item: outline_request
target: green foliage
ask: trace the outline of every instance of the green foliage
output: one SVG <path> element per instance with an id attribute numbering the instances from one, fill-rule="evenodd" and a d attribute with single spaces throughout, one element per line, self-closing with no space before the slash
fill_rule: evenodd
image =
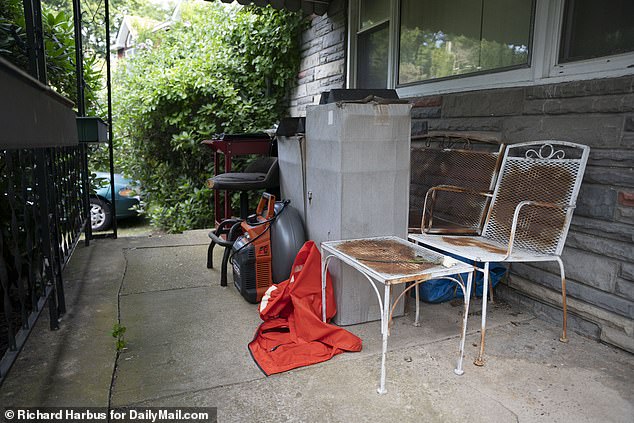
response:
<path id="1" fill-rule="evenodd" d="M 526 64 L 528 59 L 528 46 L 469 37 L 461 34 L 427 31 L 417 28 L 402 28 L 400 43 L 399 83 L 408 83 L 486 70 Z"/>
<path id="2" fill-rule="evenodd" d="M 72 14 L 62 11 L 55 10 L 43 3 L 42 15 L 48 84 L 58 92 L 77 103 L 77 94 L 75 74 L 75 53 L 74 34 Z M 28 63 L 27 40 L 23 7 L 21 0 L 0 0 L 0 55 L 21 68 L 28 70 Z M 101 86 L 101 75 L 98 62 L 94 56 L 86 55 L 84 62 L 84 78 L 87 87 L 86 94 L 86 106 L 89 113 L 95 113 L 97 106 L 97 94 Z"/>
<path id="3" fill-rule="evenodd" d="M 24 43 L 26 39 L 22 2 L 17 0 L 0 0 L 0 55 L 21 68 L 26 68 L 27 62 L 26 47 Z"/>
<path id="4" fill-rule="evenodd" d="M 55 11 L 45 8 L 43 12 L 43 24 L 45 35 L 45 45 L 47 64 L 47 75 L 51 86 L 59 92 L 65 95 L 75 102 L 77 101 L 77 95 L 75 69 L 75 58 L 74 29 L 72 16 L 60 11 Z M 86 86 L 85 93 L 86 115 L 94 115 L 98 107 L 98 92 L 101 87 L 101 74 L 99 70 L 99 64 L 95 56 L 87 54 L 84 58 L 84 79 Z"/>
<path id="5" fill-rule="evenodd" d="M 211 153 L 199 143 L 217 133 L 244 133 L 268 128 L 284 114 L 288 87 L 296 75 L 299 62 L 299 36 L 304 22 L 298 15 L 269 8 L 249 8 L 229 7 L 218 2 L 205 3 L 183 3 L 181 19 L 168 30 L 152 34 L 152 38 L 137 50 L 136 55 L 119 63 L 114 78 L 115 147 L 118 152 L 117 169 L 142 181 L 149 214 L 153 224 L 172 232 L 180 232 L 186 229 L 208 227 L 212 224 L 211 192 L 203 183 L 213 172 Z"/>
<path id="6" fill-rule="evenodd" d="M 22 8 L 22 2 L 18 0 L 0 0 L 0 55 L 17 66 L 23 69 L 27 69 L 28 63 L 28 57 L 26 49 L 26 34 L 24 12 Z"/>
<path id="7" fill-rule="evenodd" d="M 124 337 L 125 331 L 126 333 L 127 328 L 118 323 L 114 323 L 111 335 L 115 340 L 115 346 L 118 353 L 126 348 L 126 342 Z"/>
<path id="8" fill-rule="evenodd" d="M 87 50 L 91 51 L 101 59 L 105 59 L 105 55 L 108 50 L 104 25 L 105 19 L 105 9 L 103 0 L 81 0 L 82 22 L 84 37 L 84 46 Z M 125 15 L 135 15 L 147 17 L 162 21 L 168 17 L 176 1 L 158 4 L 149 0 L 109 0 L 110 20 L 110 31 L 111 37 L 115 37 Z M 62 11 L 69 16 L 73 16 L 72 0 L 48 0 L 47 3 L 55 10 Z"/>

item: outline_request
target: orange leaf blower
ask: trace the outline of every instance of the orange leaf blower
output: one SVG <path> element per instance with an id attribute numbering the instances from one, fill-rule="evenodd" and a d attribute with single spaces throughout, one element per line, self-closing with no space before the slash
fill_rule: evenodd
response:
<path id="1" fill-rule="evenodd" d="M 256 209 L 256 213 L 240 224 L 244 234 L 235 241 L 233 247 L 232 265 L 233 269 L 235 286 L 247 301 L 254 303 L 259 302 L 267 289 L 272 285 L 272 268 L 271 225 L 276 216 L 276 198 L 273 194 L 264 193 Z M 285 206 L 279 203 L 281 207 Z"/>

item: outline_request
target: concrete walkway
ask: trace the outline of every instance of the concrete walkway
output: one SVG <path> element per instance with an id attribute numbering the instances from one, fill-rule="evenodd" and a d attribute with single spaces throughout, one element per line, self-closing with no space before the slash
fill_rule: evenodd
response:
<path id="1" fill-rule="evenodd" d="M 58 331 L 50 333 L 45 312 L 0 390 L 0 404 L 7 406 L 216 406 L 219 422 L 349 422 L 353 421 L 472 422 L 633 422 L 634 410 L 634 356 L 571 333 L 568 345 L 558 342 L 559 326 L 541 321 L 514 305 L 498 302 L 490 308 L 486 367 L 470 364 L 477 353 L 480 303 L 474 301 L 467 340 L 465 374 L 460 378 L 452 373 L 457 353 L 461 308 L 447 304 L 422 306 L 422 327 L 414 328 L 410 316 L 396 319 L 390 339 L 387 394 L 379 397 L 376 392 L 379 375 L 380 337 L 378 321 L 347 328 L 364 339 L 364 349 L 359 353 L 339 355 L 330 361 L 266 378 L 252 361 L 246 348 L 259 323 L 257 307 L 244 301 L 233 287 L 220 288 L 218 271 L 205 269 L 207 241 L 206 231 L 192 231 L 184 234 L 94 241 L 89 248 L 79 246 L 64 275 L 69 308 Z M 127 349 L 117 356 L 110 332 L 118 319 L 126 329 Z"/>

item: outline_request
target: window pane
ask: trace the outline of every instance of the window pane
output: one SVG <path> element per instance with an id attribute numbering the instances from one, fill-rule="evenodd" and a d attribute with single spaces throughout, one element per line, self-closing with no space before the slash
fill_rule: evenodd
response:
<path id="1" fill-rule="evenodd" d="M 532 1 L 518 0 L 511 1 L 505 0 L 485 0 L 482 21 L 482 35 L 480 68 L 484 70 L 511 66 L 528 63 L 528 55 L 532 7 Z"/>
<path id="2" fill-rule="evenodd" d="M 387 22 L 371 30 L 359 34 L 357 40 L 357 88 L 387 88 L 388 52 L 389 38 Z"/>
<path id="3" fill-rule="evenodd" d="M 580 0 L 566 2 L 561 40 L 561 46 L 559 54 L 560 62 L 567 62 L 611 55 L 634 51 L 634 0 L 608 0 L 604 1 Z"/>
<path id="4" fill-rule="evenodd" d="M 360 11 L 360 30 L 388 18 L 389 12 L 389 0 L 361 0 L 359 5 Z"/>
<path id="5" fill-rule="evenodd" d="M 532 8 L 532 0 L 402 0 L 401 5 L 399 84 L 402 84 L 528 63 L 528 49 Z"/>

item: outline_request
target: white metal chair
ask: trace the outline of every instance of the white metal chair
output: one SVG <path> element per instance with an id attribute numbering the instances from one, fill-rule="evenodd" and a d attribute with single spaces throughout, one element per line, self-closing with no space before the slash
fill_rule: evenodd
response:
<path id="1" fill-rule="evenodd" d="M 419 173 L 422 174 L 422 180 L 413 181 L 417 190 L 423 189 L 425 194 L 422 212 L 422 224 L 426 233 L 464 235 L 480 235 L 491 198 L 481 194 L 492 193 L 496 182 L 505 146 L 501 144 L 495 147 L 491 146 L 487 150 L 451 148 L 436 149 L 432 148 L 417 148 Z M 469 190 L 456 193 L 447 189 L 438 189 L 439 182 L 444 186 L 453 185 Z M 412 205 L 420 207 L 421 203 Z M 475 195 L 468 192 L 475 191 Z M 467 146 L 473 145 L 467 142 Z"/>
<path id="2" fill-rule="evenodd" d="M 480 351 L 474 363 L 480 366 L 484 364 L 487 296 L 488 290 L 489 266 L 490 262 L 516 262 L 557 261 L 560 267 L 562 291 L 563 323 L 561 342 L 567 342 L 567 310 L 564 266 L 560 258 L 566 239 L 589 154 L 589 147 L 568 142 L 550 140 L 524 143 L 507 146 L 493 194 L 481 194 L 492 196 L 481 236 L 463 236 L 435 235 L 427 233 L 409 235 L 411 241 L 484 264 L 484 268 L 475 270 L 484 273 Z M 450 186 L 442 186 L 431 189 L 474 194 L 471 190 Z M 425 233 L 427 228 L 423 226 L 420 231 Z"/>

